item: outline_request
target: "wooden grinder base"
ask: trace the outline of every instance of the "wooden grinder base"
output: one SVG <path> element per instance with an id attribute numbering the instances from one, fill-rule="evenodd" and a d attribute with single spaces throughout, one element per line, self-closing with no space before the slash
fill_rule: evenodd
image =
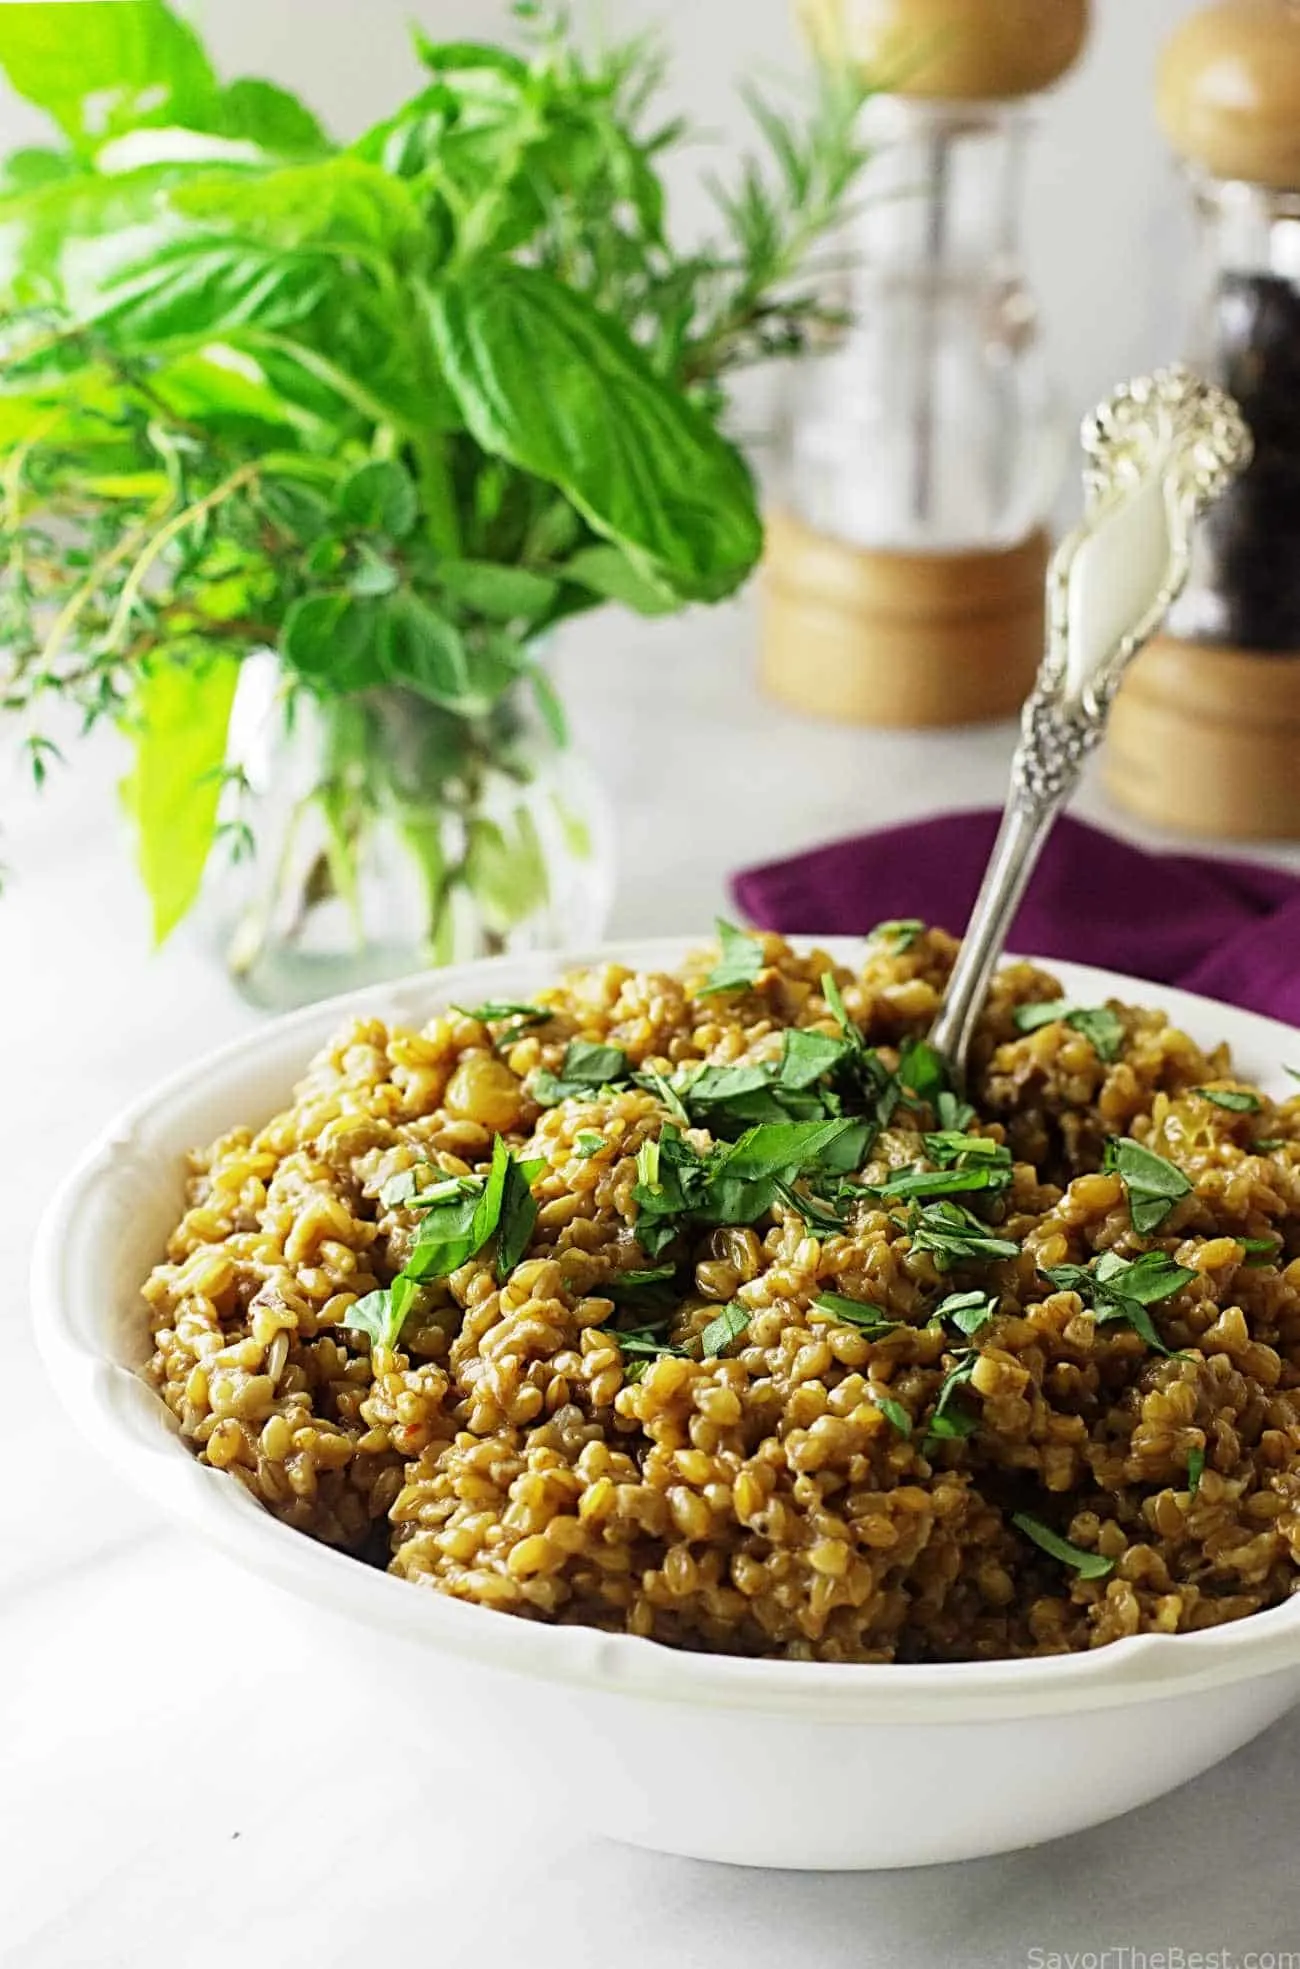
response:
<path id="1" fill-rule="evenodd" d="M 1158 639 L 1133 663 L 1111 713 L 1105 768 L 1107 789 L 1116 802 L 1145 821 L 1203 836 L 1266 839 L 1300 837 L 1300 655 L 1284 656 Z"/>
<path id="2" fill-rule="evenodd" d="M 881 727 L 951 726 L 1010 717 L 1024 702 L 1043 652 L 1048 536 L 1039 532 L 1011 550 L 927 555 L 867 550 L 821 535 L 787 513 L 769 514 L 763 579 L 762 682 L 772 695 L 802 710 L 845 722 Z"/>

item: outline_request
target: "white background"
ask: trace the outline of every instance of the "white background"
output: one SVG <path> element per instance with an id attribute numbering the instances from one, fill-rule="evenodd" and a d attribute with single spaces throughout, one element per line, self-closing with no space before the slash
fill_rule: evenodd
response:
<path id="1" fill-rule="evenodd" d="M 25 1277 L 32 1228 L 46 1193 L 82 1143 L 147 1083 L 251 1022 L 199 941 L 183 936 L 155 959 L 113 814 L 114 748 L 99 739 L 39 802 L 0 770 L 0 854 L 15 870 L 0 910 L 0 1306 L 6 1370 L 0 1416 L 0 1961 L 17 1969 L 323 1969 L 369 1962 L 639 1969 L 927 1969 L 941 1963 L 1020 1969 L 1034 1949 L 1300 1949 L 1296 1718 L 1177 1797 L 1063 1846 L 940 1872 L 858 1878 L 743 1874 L 633 1853 L 552 1822 L 545 1799 L 500 1798 L 482 1778 L 450 1797 L 402 1752 L 400 1691 L 344 1687 L 289 1605 L 168 1530 L 81 1451 L 42 1381 L 28 1332 Z M 726 870 L 817 839 L 930 810 L 999 799 L 1011 732 L 906 737 L 825 729 L 765 705 L 752 690 L 753 603 L 658 626 L 593 621 L 562 652 L 580 740 L 600 760 L 616 794 L 623 858 L 614 931 L 647 934 L 703 924 L 723 899 Z M 1154 47 L 1183 9 L 1164 0 L 1101 0 L 1104 14 L 1085 69 L 1050 106 L 1030 191 L 1030 254 L 1069 387 L 1080 408 L 1126 371 L 1174 352 L 1182 214 L 1150 120 Z M 209 0 L 207 23 L 224 68 L 264 71 L 300 86 L 341 133 L 384 111 L 414 80 L 403 29 L 409 11 L 437 32 L 491 32 L 496 8 L 462 0 Z M 735 68 L 788 68 L 792 47 L 783 0 L 640 0 L 607 8 L 612 25 L 666 17 L 678 52 L 679 97 L 700 123 L 735 134 L 728 89 Z M 37 134 L 25 114 L 0 100 L 0 145 Z"/>

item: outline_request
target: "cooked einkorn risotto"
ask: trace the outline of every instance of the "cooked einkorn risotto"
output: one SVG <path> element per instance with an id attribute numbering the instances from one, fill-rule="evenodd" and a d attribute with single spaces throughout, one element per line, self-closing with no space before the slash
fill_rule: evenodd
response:
<path id="1" fill-rule="evenodd" d="M 422 1586 L 520 1616 L 629 1632 L 687 1648 L 836 1661 L 983 1659 L 1085 1649 L 1138 1633 L 1194 1631 L 1282 1601 L 1300 1573 L 1300 1100 L 1275 1105 L 1151 1010 L 1066 1004 L 1051 976 L 1023 964 L 1002 971 L 983 1017 L 967 1106 L 924 1041 L 957 947 L 947 935 L 904 923 L 880 926 L 858 971 L 724 928 L 721 949 L 669 976 L 607 966 L 569 976 L 532 1002 L 448 1009 L 417 1033 L 359 1021 L 315 1060 L 290 1107 L 259 1130 L 235 1129 L 192 1159 L 189 1208 L 145 1288 L 156 1347 L 147 1371 L 200 1458 L 229 1473 L 286 1524 Z"/>

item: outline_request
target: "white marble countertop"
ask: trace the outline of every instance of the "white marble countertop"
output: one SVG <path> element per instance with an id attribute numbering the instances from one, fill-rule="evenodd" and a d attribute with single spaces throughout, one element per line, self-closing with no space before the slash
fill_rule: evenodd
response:
<path id="1" fill-rule="evenodd" d="M 929 1969 L 938 1962 L 1015 1969 L 1123 1969 L 1178 1969 L 1155 1950 L 1222 1951 L 1215 1969 L 1300 1969 L 1300 1714 L 1181 1793 L 1103 1829 L 1033 1852 L 936 1871 L 858 1876 L 759 1874 L 659 1858 L 564 1830 L 538 1805 L 502 1804 L 473 1776 L 441 1799 L 435 1773 L 413 1770 L 361 1739 L 335 1740 L 327 1720 L 338 1692 L 329 1660 L 303 1659 L 289 1603 L 165 1525 L 74 1439 L 41 1375 L 29 1333 L 25 1281 L 34 1223 L 54 1180 L 86 1138 L 149 1082 L 254 1021 L 200 946 L 183 938 L 154 958 L 113 811 L 114 747 L 98 738 L 41 801 L 0 779 L 0 857 L 14 872 L 0 911 L 0 1265 L 6 1372 L 0 1439 L 0 1962 L 24 1969 L 322 1969 L 388 1960 L 449 1965 L 527 1958 L 537 1969 L 717 1965 L 722 1969 Z M 765 704 L 753 690 L 750 615 L 738 608 L 676 625 L 588 624 L 562 656 L 580 737 L 604 763 L 619 806 L 622 879 L 612 930 L 647 934 L 705 925 L 724 900 L 724 875 L 739 864 L 901 817 L 1000 799 L 1012 731 L 897 736 L 824 728 Z M 1093 790 L 1082 810 L 1106 815 Z"/>

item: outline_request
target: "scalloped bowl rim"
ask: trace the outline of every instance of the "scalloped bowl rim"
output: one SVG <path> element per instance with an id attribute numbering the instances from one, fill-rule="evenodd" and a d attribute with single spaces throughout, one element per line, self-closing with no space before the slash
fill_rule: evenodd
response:
<path id="1" fill-rule="evenodd" d="M 416 1021 L 473 993 L 525 993 L 580 965 L 614 962 L 637 968 L 673 968 L 705 939 L 678 937 L 608 942 L 585 949 L 491 959 L 362 988 L 273 1020 L 169 1076 L 125 1109 L 80 1157 L 49 1203 L 37 1232 L 31 1286 L 39 1349 L 56 1392 L 80 1429 L 137 1489 L 244 1565 L 297 1595 L 387 1635 L 525 1677 L 665 1703 L 748 1709 L 812 1721 L 940 1722 L 1105 1708 L 1164 1695 L 1183 1695 L 1300 1666 L 1300 1594 L 1272 1609 L 1190 1635 L 1138 1635 L 1086 1653 L 987 1663 L 825 1664 L 695 1653 L 636 1637 L 514 1618 L 399 1580 L 282 1525 L 227 1476 L 199 1463 L 183 1444 L 163 1403 L 108 1346 L 104 1282 L 113 1264 L 111 1233 L 86 1222 L 116 1195 L 125 1203 L 144 1166 L 178 1169 L 185 1149 L 221 1130 L 196 1117 L 229 1083 L 262 1071 L 276 1086 L 268 1114 L 329 1034 L 352 1015 Z M 1281 1022 L 1146 981 L 1072 963 L 1037 959 L 1072 995 L 1156 1006 L 1204 1042 L 1227 1037 L 1245 1072 L 1265 1086 L 1276 1083 L 1298 1036 Z M 862 954 L 862 938 L 793 938 L 853 963 Z M 116 1325 L 142 1324 L 138 1275 Z M 227 1128 L 256 1117 L 231 1111 Z"/>

